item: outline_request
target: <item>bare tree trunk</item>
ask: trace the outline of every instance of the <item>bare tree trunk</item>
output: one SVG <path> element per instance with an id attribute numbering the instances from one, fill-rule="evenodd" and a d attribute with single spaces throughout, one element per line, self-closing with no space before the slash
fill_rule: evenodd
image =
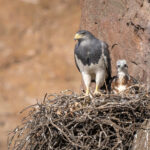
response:
<path id="1" fill-rule="evenodd" d="M 112 69 L 114 75 L 116 71 L 115 69 L 116 59 L 126 59 L 128 63 L 129 69 L 129 73 L 137 79 L 145 83 L 150 84 L 150 0 L 81 0 L 82 15 L 81 20 L 81 24 L 80 28 L 88 30 L 92 32 L 97 37 L 102 40 L 106 41 L 109 45 L 111 54 L 112 62 Z"/>

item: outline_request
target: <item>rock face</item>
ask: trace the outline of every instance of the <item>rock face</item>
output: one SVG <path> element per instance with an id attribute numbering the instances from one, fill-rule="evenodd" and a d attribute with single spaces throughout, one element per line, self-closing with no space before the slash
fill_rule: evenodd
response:
<path id="1" fill-rule="evenodd" d="M 97 37 L 102 40 L 106 41 L 109 45 L 112 59 L 112 71 L 114 75 L 116 71 L 115 68 L 117 59 L 126 59 L 128 63 L 129 69 L 129 73 L 137 79 L 146 83 L 150 84 L 150 26 L 150 1 L 148 0 L 110 0 L 81 0 L 81 4 L 82 12 L 80 29 L 86 29 L 90 31 Z"/>
<path id="2" fill-rule="evenodd" d="M 111 54 L 112 62 L 112 74 L 114 75 L 116 71 L 115 66 L 117 59 L 126 59 L 128 63 L 129 69 L 129 73 L 138 80 L 139 80 L 147 84 L 150 89 L 150 0 L 81 0 L 81 4 L 82 12 L 80 28 L 85 29 L 90 31 L 97 37 L 102 40 L 107 42 L 109 45 Z M 149 150 L 149 132 L 146 130 L 140 130 L 135 137 L 134 141 L 133 150 Z M 149 123 L 145 126 L 149 128 Z"/>
<path id="3" fill-rule="evenodd" d="M 150 127 L 150 120 L 146 120 L 143 124 L 141 130 L 139 130 L 135 136 L 133 144 L 132 150 L 149 150 L 150 148 L 150 129 L 149 131 Z"/>

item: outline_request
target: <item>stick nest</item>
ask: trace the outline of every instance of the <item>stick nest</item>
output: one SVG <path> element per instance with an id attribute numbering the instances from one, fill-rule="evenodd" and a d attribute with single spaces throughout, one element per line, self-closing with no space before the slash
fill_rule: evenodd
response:
<path id="1" fill-rule="evenodd" d="M 43 102 L 40 104 L 38 103 L 34 105 L 28 107 L 28 113 L 27 117 L 23 119 L 22 124 L 16 128 L 9 134 L 8 143 L 8 149 L 21 150 L 25 149 L 26 150 L 78 150 L 127 150 L 131 149 L 133 142 L 134 136 L 141 127 L 141 125 L 145 120 L 150 118 L 150 94 L 146 90 L 145 86 L 139 86 L 137 91 L 130 90 L 128 94 L 120 95 L 106 94 L 100 97 L 90 98 L 81 98 L 81 95 L 78 95 L 71 91 L 66 91 L 59 94 L 45 95 Z"/>

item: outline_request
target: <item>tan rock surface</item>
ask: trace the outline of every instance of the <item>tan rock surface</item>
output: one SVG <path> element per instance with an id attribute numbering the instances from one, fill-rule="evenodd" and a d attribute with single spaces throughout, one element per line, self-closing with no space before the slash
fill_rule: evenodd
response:
<path id="1" fill-rule="evenodd" d="M 135 136 L 133 144 L 132 150 L 149 150 L 150 148 L 150 120 L 145 120 L 147 121 L 144 121 L 141 128 L 137 133 Z"/>
<path id="2" fill-rule="evenodd" d="M 148 88 L 150 88 L 150 1 L 148 0 L 81 0 L 82 11 L 81 24 L 81 29 L 89 30 L 93 33 L 100 39 L 105 41 L 109 44 L 110 48 L 111 55 L 112 61 L 112 69 L 114 75 L 115 73 L 116 61 L 119 59 L 126 59 L 128 63 L 129 68 L 129 72 L 132 76 L 148 85 Z M 146 150 L 150 149 L 149 146 L 149 129 L 147 130 L 141 130 L 137 133 L 137 137 L 135 137 L 133 150 Z M 146 127 L 149 128 L 149 123 Z"/>

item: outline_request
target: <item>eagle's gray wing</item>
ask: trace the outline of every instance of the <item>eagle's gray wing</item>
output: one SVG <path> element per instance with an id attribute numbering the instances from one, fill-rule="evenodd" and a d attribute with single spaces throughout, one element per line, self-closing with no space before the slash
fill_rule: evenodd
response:
<path id="1" fill-rule="evenodd" d="M 102 43 L 103 47 L 102 45 L 104 56 L 104 60 L 106 68 L 106 69 L 108 76 L 109 81 L 111 78 L 111 62 L 109 50 L 108 45 L 104 42 Z"/>
<path id="2" fill-rule="evenodd" d="M 83 44 L 79 44 L 81 43 L 79 42 L 76 44 L 74 53 L 75 55 L 75 59 L 77 67 L 78 68 L 80 69 L 81 72 L 81 70 L 79 64 L 78 65 L 78 60 L 80 60 L 85 67 L 86 65 L 89 66 L 92 64 L 98 64 L 99 61 L 101 57 L 102 51 L 100 41 L 96 39 L 92 39 L 94 40 L 89 41 L 85 44 L 81 45 Z"/>
<path id="3" fill-rule="evenodd" d="M 74 56 L 76 66 L 79 71 L 80 72 L 81 72 L 77 63 L 77 61 L 75 55 Z"/>
<path id="4" fill-rule="evenodd" d="M 85 67 L 85 65 L 90 66 L 92 64 L 98 64 L 100 59 L 103 57 L 101 56 L 103 56 L 106 69 L 108 76 L 109 77 L 111 77 L 111 68 L 110 57 L 109 53 L 108 46 L 107 44 L 97 39 L 92 39 L 94 40 L 88 41 L 90 42 L 83 45 L 79 43 L 81 42 L 79 42 L 76 44 L 74 53 L 75 57 L 75 62 L 77 67 L 80 72 L 82 71 L 78 63 L 78 60 L 80 60 Z"/>
<path id="5" fill-rule="evenodd" d="M 78 65 L 77 61 L 75 55 L 76 57 L 76 52 L 78 48 L 78 42 L 75 46 L 74 54 L 74 58 L 76 66 L 79 71 L 80 72 L 81 72 Z"/>

